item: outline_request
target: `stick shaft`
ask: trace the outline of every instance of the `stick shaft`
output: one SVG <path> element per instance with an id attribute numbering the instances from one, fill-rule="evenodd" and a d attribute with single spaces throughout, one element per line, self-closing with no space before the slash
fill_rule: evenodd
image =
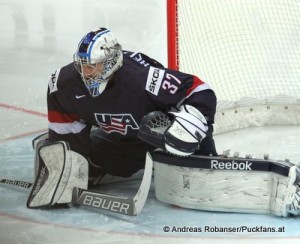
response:
<path id="1" fill-rule="evenodd" d="M 11 185 L 27 189 L 32 188 L 30 187 L 34 184 L 33 183 L 24 181 L 16 180 L 8 179 L 4 178 L 0 178 L 0 182 L 4 184 Z"/>

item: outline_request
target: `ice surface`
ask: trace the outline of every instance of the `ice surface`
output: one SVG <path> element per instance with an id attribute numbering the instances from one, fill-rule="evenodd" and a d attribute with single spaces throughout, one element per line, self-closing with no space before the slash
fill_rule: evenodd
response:
<path id="1" fill-rule="evenodd" d="M 90 209 L 83 207 L 64 208 L 48 210 L 34 210 L 26 208 L 26 201 L 30 190 L 20 189 L 14 186 L 6 186 L 0 185 L 1 196 L 0 201 L 0 237 L 1 243 L 56 243 L 104 243 L 149 243 L 164 243 L 168 241 L 175 243 L 203 243 L 214 240 L 218 243 L 232 243 L 239 241 L 247 242 L 258 240 L 262 243 L 274 243 L 282 241 L 286 243 L 296 243 L 299 238 L 299 218 L 280 218 L 266 215 L 218 213 L 184 209 L 156 201 L 154 188 L 151 189 L 143 211 L 136 217 L 125 216 L 103 211 Z M 28 181 L 33 181 L 33 152 L 31 148 L 31 137 L 11 140 L 0 144 L 1 174 L 7 178 Z M 125 195 L 134 195 L 139 187 L 140 179 L 126 182 L 107 184 L 97 189 L 102 192 Z M 228 227 L 243 227 L 248 228 L 248 231 L 240 232 L 230 232 L 224 233 L 215 228 Z M 284 232 L 259 232 L 258 228 L 279 228 L 284 227 Z M 199 232 L 187 232 L 171 231 L 174 227 L 178 229 L 190 227 Z M 165 226 L 171 227 L 170 232 L 164 232 Z"/>

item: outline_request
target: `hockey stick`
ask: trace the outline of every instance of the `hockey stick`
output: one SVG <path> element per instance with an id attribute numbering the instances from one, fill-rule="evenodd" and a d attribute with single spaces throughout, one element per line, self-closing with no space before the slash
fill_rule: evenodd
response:
<path id="1" fill-rule="evenodd" d="M 140 213 L 143 208 L 147 198 L 151 184 L 152 174 L 153 161 L 150 153 L 147 153 L 144 173 L 142 181 L 138 191 L 134 197 L 125 197 L 112 195 L 86 190 L 75 188 L 73 191 L 73 196 L 72 203 L 76 205 L 82 205 L 94 208 L 106 210 L 108 211 L 126 215 L 135 216 Z M 28 189 L 33 185 L 33 183 L 15 180 L 0 178 L 0 182 L 4 184 L 12 185 Z"/>
<path id="2" fill-rule="evenodd" d="M 140 213 L 143 208 L 147 198 L 151 184 L 152 174 L 153 161 L 149 152 L 146 156 L 146 161 L 144 173 L 142 181 L 138 191 L 134 197 L 123 197 L 111 195 L 102 194 L 97 192 L 79 189 L 75 189 L 73 193 L 73 199 L 72 203 L 76 204 L 83 205 L 90 207 L 98 208 L 126 215 L 135 216 Z"/>
<path id="3" fill-rule="evenodd" d="M 16 186 L 23 188 L 30 189 L 33 184 L 33 183 L 17 180 L 6 179 L 4 178 L 0 178 L 0 182 L 4 184 Z"/>

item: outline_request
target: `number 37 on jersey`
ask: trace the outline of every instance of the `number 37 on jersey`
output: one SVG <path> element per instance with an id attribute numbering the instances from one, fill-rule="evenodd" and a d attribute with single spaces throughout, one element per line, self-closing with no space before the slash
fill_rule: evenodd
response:
<path id="1" fill-rule="evenodd" d="M 161 88 L 172 94 L 176 94 L 175 93 L 178 89 L 178 87 L 181 83 L 181 81 L 177 78 L 171 74 L 168 73 L 167 72 L 165 76 L 165 70 L 154 67 L 151 66 L 149 70 L 146 87 L 146 90 L 150 92 L 155 95 L 158 95 L 159 89 Z"/>

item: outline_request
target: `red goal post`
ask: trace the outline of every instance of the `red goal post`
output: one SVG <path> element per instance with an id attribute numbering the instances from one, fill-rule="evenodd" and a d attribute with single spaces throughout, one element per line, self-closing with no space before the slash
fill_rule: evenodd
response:
<path id="1" fill-rule="evenodd" d="M 278 125 L 300 125 L 300 7 L 299 0 L 181 0 L 167 0 L 168 44 L 168 67 L 197 75 L 212 86 L 218 97 L 218 104 L 215 129 L 217 133 L 253 126 Z"/>
<path id="2" fill-rule="evenodd" d="M 172 69 L 178 70 L 179 69 L 178 56 L 178 41 L 177 43 L 178 37 L 178 30 L 177 28 L 178 24 L 177 20 L 178 22 L 177 13 L 178 15 L 177 8 L 177 0 L 167 0 L 167 25 L 168 35 L 167 33 L 168 41 L 168 67 Z"/>

